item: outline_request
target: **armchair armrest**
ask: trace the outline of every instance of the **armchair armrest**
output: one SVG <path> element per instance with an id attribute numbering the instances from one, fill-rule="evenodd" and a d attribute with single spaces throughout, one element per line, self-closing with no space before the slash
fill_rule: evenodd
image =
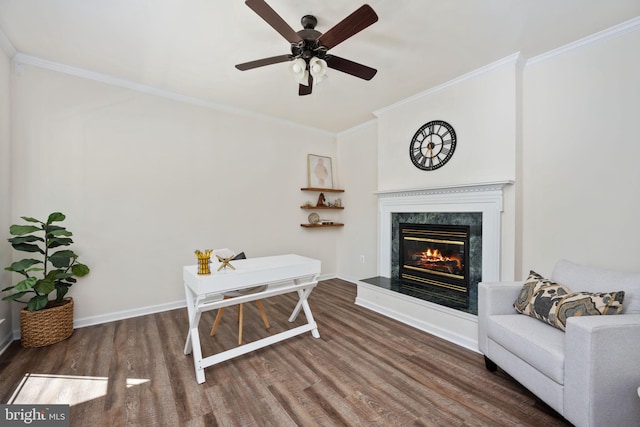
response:
<path id="1" fill-rule="evenodd" d="M 487 355 L 488 342 L 487 341 L 487 320 L 490 315 L 511 314 L 516 314 L 513 304 L 522 288 L 524 281 L 518 281 L 516 282 L 480 282 L 478 285 L 478 345 L 479 349 L 483 354 Z"/>
<path id="2" fill-rule="evenodd" d="M 525 282 L 523 281 L 515 282 L 482 282 L 478 284 L 478 315 L 487 316 L 501 314 L 514 314 L 515 310 L 513 304 L 517 297 Z"/>
<path id="3" fill-rule="evenodd" d="M 564 416 L 575 425 L 587 426 L 610 425 L 635 425 L 640 418 L 640 402 L 636 391 L 640 385 L 640 314 L 622 314 L 618 315 L 571 317 L 567 321 L 565 344 L 565 367 Z"/>

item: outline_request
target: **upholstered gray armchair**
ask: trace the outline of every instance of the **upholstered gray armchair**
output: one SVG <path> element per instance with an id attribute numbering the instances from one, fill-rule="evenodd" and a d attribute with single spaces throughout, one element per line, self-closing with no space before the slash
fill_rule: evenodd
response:
<path id="1" fill-rule="evenodd" d="M 572 316 L 571 309 L 563 310 L 566 318 L 560 319 L 560 308 L 546 317 L 538 314 L 523 315 L 515 311 L 514 303 L 521 294 L 525 281 L 517 282 L 479 283 L 478 326 L 479 349 L 484 354 L 487 368 L 494 371 L 498 366 L 577 427 L 640 426 L 640 399 L 637 392 L 640 382 L 640 274 L 625 273 L 582 266 L 566 261 L 559 261 L 554 269 L 550 281 L 560 284 L 574 292 L 606 293 L 625 291 L 621 314 L 611 315 L 588 315 Z M 566 330 L 549 325 L 561 321 Z M 550 306 L 547 301 L 540 306 Z"/>

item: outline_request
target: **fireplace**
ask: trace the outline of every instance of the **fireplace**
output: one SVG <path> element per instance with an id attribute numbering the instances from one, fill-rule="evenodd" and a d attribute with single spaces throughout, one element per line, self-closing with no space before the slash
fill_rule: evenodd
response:
<path id="1" fill-rule="evenodd" d="M 431 293 L 465 306 L 468 304 L 469 288 L 469 247 L 470 227 L 462 225 L 425 224 L 401 223 L 399 227 L 399 278 L 403 283 L 414 286 L 426 293 Z"/>
<path id="2" fill-rule="evenodd" d="M 379 259 L 377 276 L 359 280 L 356 304 L 396 319 L 470 349 L 477 350 L 477 283 L 481 281 L 500 281 L 501 240 L 501 218 L 503 214 L 503 187 L 512 181 L 498 182 L 403 190 L 387 190 L 377 192 L 379 213 Z M 469 255 L 468 292 L 468 305 L 453 304 L 443 299 L 424 294 L 434 290 L 421 285 L 402 281 L 399 277 L 400 243 L 400 224 L 468 225 L 470 229 L 469 243 L 466 251 Z"/>

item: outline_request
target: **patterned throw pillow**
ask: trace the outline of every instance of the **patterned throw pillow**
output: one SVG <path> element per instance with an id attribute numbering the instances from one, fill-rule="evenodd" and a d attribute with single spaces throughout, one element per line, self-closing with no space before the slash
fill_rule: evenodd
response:
<path id="1" fill-rule="evenodd" d="M 546 279 L 539 274 L 532 270 L 531 270 L 527 279 L 513 305 L 516 311 L 522 314 L 531 315 L 531 310 L 530 303 L 535 293 L 545 286 L 554 285 L 556 284 L 548 279 Z"/>
<path id="2" fill-rule="evenodd" d="M 567 318 L 574 316 L 601 315 L 608 315 L 621 313 L 624 296 L 624 291 L 605 293 L 574 292 L 563 286 L 546 279 L 532 270 L 513 305 L 516 311 L 535 318 L 564 331 L 566 327 Z"/>
<path id="3" fill-rule="evenodd" d="M 557 305 L 555 319 L 555 326 L 564 331 L 566 327 L 567 318 L 574 316 L 603 315 L 613 315 L 621 313 L 623 307 L 624 291 L 601 293 L 578 292 L 570 293 L 562 298 Z"/>

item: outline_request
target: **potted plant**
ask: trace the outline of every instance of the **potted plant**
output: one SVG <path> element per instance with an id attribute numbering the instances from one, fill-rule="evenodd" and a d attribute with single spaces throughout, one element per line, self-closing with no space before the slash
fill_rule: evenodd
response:
<path id="1" fill-rule="evenodd" d="M 10 233 L 13 237 L 8 239 L 14 249 L 34 254 L 34 258 L 26 258 L 12 263 L 6 270 L 20 274 L 25 277 L 14 285 L 5 288 L 1 291 L 13 291 L 10 295 L 3 297 L 3 300 L 23 302 L 27 305 L 20 311 L 21 342 L 24 347 L 40 347 L 56 343 L 69 337 L 73 331 L 73 299 L 65 296 L 78 277 L 86 276 L 90 271 L 89 267 L 77 261 L 78 257 L 72 250 L 62 248 L 73 244 L 72 233 L 62 226 L 53 224 L 65 221 L 65 215 L 59 212 L 51 213 L 46 222 L 30 217 L 20 217 L 30 224 L 10 226 Z M 50 297 L 55 293 L 55 298 Z"/>

